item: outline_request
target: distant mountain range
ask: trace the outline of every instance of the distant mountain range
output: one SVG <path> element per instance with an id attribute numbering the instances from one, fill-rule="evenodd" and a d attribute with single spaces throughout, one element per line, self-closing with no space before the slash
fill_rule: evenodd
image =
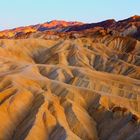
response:
<path id="1" fill-rule="evenodd" d="M 131 36 L 137 39 L 139 39 L 140 31 L 140 16 L 136 15 L 129 18 L 123 20 L 117 21 L 116 21 L 113 19 L 111 19 L 96 23 L 90 23 L 74 22 L 70 22 L 58 20 L 55 20 L 41 24 L 32 25 L 23 27 L 20 27 L 12 29 L 0 31 L 0 38 L 25 38 L 34 37 L 37 35 L 38 38 L 38 34 L 42 39 L 42 35 L 43 35 L 43 39 L 45 35 L 55 34 L 56 36 L 56 33 L 62 34 L 64 35 L 65 32 L 75 33 L 79 33 L 78 34 L 82 31 L 90 33 L 96 32 L 97 34 L 97 31 L 103 34 L 107 34 L 123 36 Z"/>

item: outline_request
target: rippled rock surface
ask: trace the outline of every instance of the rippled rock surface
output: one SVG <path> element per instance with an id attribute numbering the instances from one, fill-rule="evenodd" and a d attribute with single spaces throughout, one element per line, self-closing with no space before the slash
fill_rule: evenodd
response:
<path id="1" fill-rule="evenodd" d="M 96 24 L 84 25 L 78 22 L 70 23 L 77 25 L 69 26 L 64 28 L 60 27 L 61 32 L 57 33 L 55 32 L 37 31 L 29 33 L 18 34 L 10 39 L 1 39 L 0 42 L 0 140 L 140 140 L 140 134 L 140 63 L 140 43 L 138 39 L 139 35 L 138 32 L 130 35 L 131 31 L 135 30 L 134 26 L 139 27 L 139 16 L 135 16 L 125 20 L 117 22 L 113 20 L 109 20 Z M 126 22 L 133 23 L 133 27 L 128 29 Z"/>

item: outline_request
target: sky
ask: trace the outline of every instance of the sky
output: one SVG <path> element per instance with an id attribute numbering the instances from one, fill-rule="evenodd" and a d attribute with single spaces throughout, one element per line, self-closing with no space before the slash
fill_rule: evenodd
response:
<path id="1" fill-rule="evenodd" d="M 140 15 L 140 0 L 0 0 L 0 30 L 22 26 L 36 24 L 45 22 L 53 20 L 60 20 L 75 21 L 79 21 L 91 23 L 96 22 L 102 21 L 108 19 L 114 19 L 118 20 L 122 19 L 127 18 L 133 15 Z"/>

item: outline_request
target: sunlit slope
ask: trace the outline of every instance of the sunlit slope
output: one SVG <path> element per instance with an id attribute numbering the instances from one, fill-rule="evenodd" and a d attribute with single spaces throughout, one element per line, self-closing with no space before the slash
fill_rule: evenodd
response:
<path id="1" fill-rule="evenodd" d="M 40 39 L 1 40 L 0 41 L 0 125 L 0 140 L 81 140 L 136 140 L 140 134 L 139 124 L 140 112 L 140 72 L 139 68 L 140 62 L 140 42 L 131 38 L 103 36 L 95 39 L 86 37 L 85 38 L 71 39 L 46 40 Z"/>

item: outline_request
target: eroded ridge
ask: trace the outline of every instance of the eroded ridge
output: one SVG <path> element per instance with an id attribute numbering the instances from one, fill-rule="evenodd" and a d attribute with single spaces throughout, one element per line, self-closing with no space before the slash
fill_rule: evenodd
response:
<path id="1" fill-rule="evenodd" d="M 76 39 L 62 39 L 54 40 L 32 39 L 8 40 L 0 40 L 1 47 L 0 50 L 0 122 L 0 140 L 82 140 L 136 140 L 140 134 L 140 127 L 139 123 L 140 115 L 140 78 L 139 61 L 140 57 L 139 53 L 140 45 L 139 41 L 131 38 L 106 36 L 102 37 L 92 38 L 85 37 Z"/>

